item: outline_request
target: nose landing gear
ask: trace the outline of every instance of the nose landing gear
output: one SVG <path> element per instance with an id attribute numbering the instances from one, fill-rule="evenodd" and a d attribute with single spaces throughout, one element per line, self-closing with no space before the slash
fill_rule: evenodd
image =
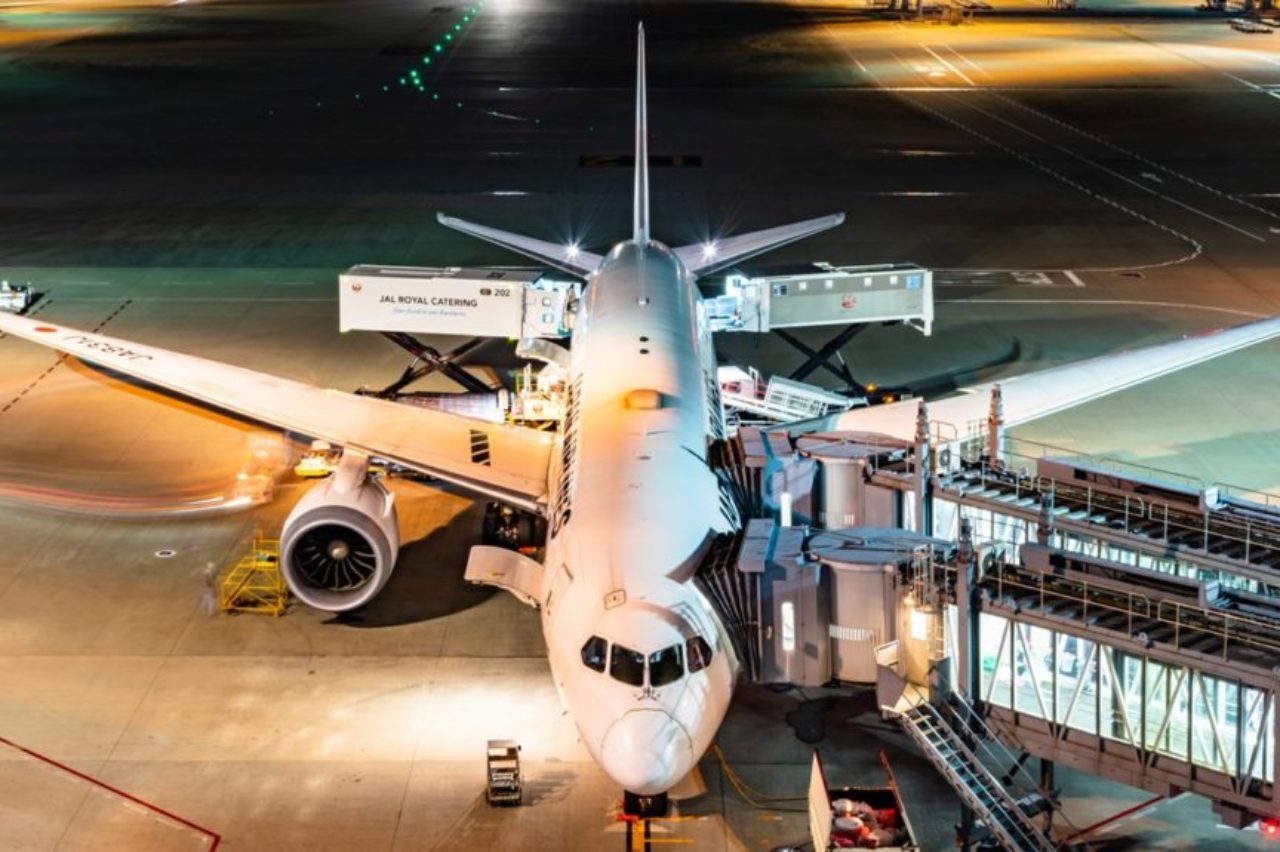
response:
<path id="1" fill-rule="evenodd" d="M 626 816 L 644 819 L 665 817 L 669 810 L 669 798 L 666 792 L 650 795 L 641 795 L 624 791 L 623 809 Z"/>

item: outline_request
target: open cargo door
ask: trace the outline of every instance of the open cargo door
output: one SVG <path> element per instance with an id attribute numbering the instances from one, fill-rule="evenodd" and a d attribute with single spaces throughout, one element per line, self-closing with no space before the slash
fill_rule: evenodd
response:
<path id="1" fill-rule="evenodd" d="M 808 802 L 811 836 L 814 852 L 824 852 L 830 848 L 832 825 L 831 804 L 819 754 L 815 748 L 812 758 L 811 774 L 808 791 Z"/>
<path id="2" fill-rule="evenodd" d="M 894 777 L 886 756 L 882 751 L 880 759 L 889 783 L 882 786 L 852 786 L 832 787 L 828 785 L 818 751 L 814 749 L 808 793 L 808 805 L 811 836 L 814 852 L 826 852 L 834 848 L 873 848 L 895 852 L 918 852 L 919 848 L 913 828 L 908 818 Z M 849 828 L 841 829 L 842 833 L 833 846 L 833 803 L 843 799 L 856 812 L 865 826 L 860 835 L 849 836 Z"/>

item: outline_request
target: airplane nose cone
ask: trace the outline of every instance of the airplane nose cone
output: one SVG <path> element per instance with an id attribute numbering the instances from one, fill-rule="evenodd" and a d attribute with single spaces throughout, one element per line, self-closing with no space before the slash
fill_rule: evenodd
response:
<path id="1" fill-rule="evenodd" d="M 629 792 L 641 795 L 653 795 L 666 792 L 689 771 L 692 761 L 692 745 L 682 727 L 664 710 L 635 710 L 628 713 L 610 727 L 603 741 L 601 763 L 607 774 Z"/>

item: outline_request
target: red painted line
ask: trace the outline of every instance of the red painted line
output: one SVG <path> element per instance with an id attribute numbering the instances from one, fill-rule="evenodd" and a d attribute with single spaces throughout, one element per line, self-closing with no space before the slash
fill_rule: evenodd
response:
<path id="1" fill-rule="evenodd" d="M 0 744 L 7 746 L 35 759 L 58 769 L 90 784 L 105 790 L 119 797 L 143 807 L 208 837 L 212 842 L 208 852 L 216 852 L 222 840 L 221 836 L 213 831 L 99 780 L 58 761 L 4 738 L 0 736 Z"/>
<path id="2" fill-rule="evenodd" d="M 1108 825 L 1149 807 L 1163 800 L 1164 796 L 1157 795 L 1151 799 L 1140 803 L 1110 816 L 1074 833 L 1063 840 L 1062 846 L 1088 835 Z"/>

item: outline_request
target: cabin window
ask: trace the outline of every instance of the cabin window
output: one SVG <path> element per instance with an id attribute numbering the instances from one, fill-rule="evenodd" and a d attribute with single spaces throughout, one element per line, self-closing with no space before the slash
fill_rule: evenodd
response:
<path id="1" fill-rule="evenodd" d="M 584 645 L 581 650 L 581 657 L 584 665 L 597 672 L 604 672 L 606 665 L 607 643 L 603 638 L 593 635 Z"/>
<path id="2" fill-rule="evenodd" d="M 610 667 L 610 673 L 613 678 L 623 683 L 633 686 L 644 686 L 645 655 L 614 643 L 611 650 Z"/>
<path id="3" fill-rule="evenodd" d="M 677 644 L 654 653 L 649 656 L 649 682 L 652 687 L 661 687 L 679 680 L 683 675 L 683 667 L 681 657 L 681 645 Z"/>
<path id="4" fill-rule="evenodd" d="M 709 666 L 712 658 L 712 648 L 702 636 L 694 636 L 687 641 L 686 646 L 687 668 L 690 673 L 695 673 Z"/>

